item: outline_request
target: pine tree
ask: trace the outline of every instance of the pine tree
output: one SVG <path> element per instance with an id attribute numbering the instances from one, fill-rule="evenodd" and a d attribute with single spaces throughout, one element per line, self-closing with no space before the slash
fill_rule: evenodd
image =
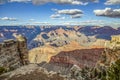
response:
<path id="1" fill-rule="evenodd" d="M 108 80 L 120 80 L 120 59 L 116 61 L 114 65 L 113 63 L 110 68 L 108 70 Z"/>

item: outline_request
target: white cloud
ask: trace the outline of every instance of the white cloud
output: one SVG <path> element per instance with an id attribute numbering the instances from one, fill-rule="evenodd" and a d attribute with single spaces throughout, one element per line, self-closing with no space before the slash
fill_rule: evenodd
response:
<path id="1" fill-rule="evenodd" d="M 30 2 L 32 0 L 9 0 L 9 2 Z"/>
<path id="2" fill-rule="evenodd" d="M 18 19 L 14 18 L 5 17 L 1 18 L 0 19 L 1 20 L 5 20 L 12 21 L 16 21 Z"/>
<path id="3" fill-rule="evenodd" d="M 102 10 L 94 10 L 95 15 L 98 16 L 113 17 L 114 18 L 120 18 L 120 9 L 116 9 L 106 8 Z"/>
<path id="4" fill-rule="evenodd" d="M 83 12 L 81 10 L 77 9 L 65 9 L 63 10 L 58 10 L 57 13 L 62 14 L 71 15 L 82 14 Z"/>
<path id="5" fill-rule="evenodd" d="M 49 17 L 52 19 L 65 19 L 65 17 L 63 17 L 59 14 L 54 14 Z"/>
<path id="6" fill-rule="evenodd" d="M 82 5 L 87 4 L 82 2 L 83 1 L 77 0 L 33 0 L 31 1 L 35 4 L 43 4 L 51 2 L 53 3 L 62 4 L 67 4 L 78 5 Z"/>
<path id="7" fill-rule="evenodd" d="M 78 9 L 66 9 L 60 10 L 54 9 L 55 12 L 56 13 L 50 16 L 52 18 L 60 18 L 61 16 L 59 15 L 68 15 L 72 18 L 78 18 L 82 17 L 83 13 L 83 11 Z M 52 10 L 53 10 L 53 9 L 52 8 Z M 63 16 L 63 18 L 64 18 L 64 17 Z"/>
<path id="8" fill-rule="evenodd" d="M 31 2 L 33 0 L 0 0 L 0 4 L 3 4 L 9 2 Z"/>
<path id="9" fill-rule="evenodd" d="M 120 0 L 108 0 L 104 3 L 107 5 L 111 5 L 120 4 Z"/>
<path id="10" fill-rule="evenodd" d="M 0 0 L 0 4 L 2 4 L 8 2 L 32 2 L 34 4 L 38 4 L 36 5 L 41 4 L 43 4 L 51 2 L 54 3 L 61 4 L 65 4 L 78 5 L 85 5 L 89 3 L 90 2 L 98 2 L 98 0 Z"/>
<path id="11" fill-rule="evenodd" d="M 71 2 L 71 4 L 76 5 L 85 5 L 89 3 L 85 2 L 87 3 L 83 3 L 79 1 L 75 1 Z"/>
<path id="12" fill-rule="evenodd" d="M 72 15 L 71 18 L 81 18 L 82 16 L 82 14 L 75 14 L 77 15 Z"/>
<path id="13" fill-rule="evenodd" d="M 60 14 L 54 14 L 50 16 L 50 17 L 54 19 L 55 18 L 60 18 L 61 17 Z"/>
<path id="14" fill-rule="evenodd" d="M 41 2 L 46 3 L 51 2 L 59 4 L 66 4 L 79 5 L 85 5 L 89 3 L 90 2 L 98 2 L 98 0 L 32 0 L 36 2 L 36 1 L 40 1 L 41 4 Z"/>

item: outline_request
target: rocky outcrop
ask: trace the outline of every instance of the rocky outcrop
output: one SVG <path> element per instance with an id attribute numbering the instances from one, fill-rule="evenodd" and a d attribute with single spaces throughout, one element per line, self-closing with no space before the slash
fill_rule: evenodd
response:
<path id="1" fill-rule="evenodd" d="M 28 56 L 27 58 L 28 53 L 26 39 L 25 38 L 21 36 L 21 40 L 17 38 L 17 40 L 7 40 L 1 43 L 0 44 L 0 67 L 3 67 L 8 70 L 12 70 L 17 68 L 23 65 L 29 64 L 28 63 Z"/>
<path id="2" fill-rule="evenodd" d="M 58 73 L 52 71 L 48 72 L 46 69 L 42 68 L 35 64 L 29 64 L 31 65 L 24 66 L 15 70 L 11 72 L 6 73 L 0 76 L 0 80 L 68 80 L 64 77 L 66 76 L 61 75 Z"/>
<path id="3" fill-rule="evenodd" d="M 47 69 L 49 71 L 53 71 L 59 73 L 63 75 L 68 75 L 69 74 L 71 69 L 73 65 L 72 64 L 68 66 L 69 65 L 66 65 L 62 64 L 64 65 L 60 64 L 62 65 L 57 65 L 53 63 L 41 62 L 43 63 L 39 63 L 38 65 L 43 68 Z"/>
<path id="4" fill-rule="evenodd" d="M 14 35 L 14 36 L 16 39 L 18 44 L 17 47 L 21 61 L 23 65 L 24 65 L 28 64 L 29 60 L 28 62 L 28 53 L 27 44 L 27 40 L 24 36 L 20 35 Z"/>
<path id="5" fill-rule="evenodd" d="M 7 40 L 9 41 L 5 41 L 5 42 L 0 44 L 0 67 L 4 67 L 9 69 L 10 67 L 10 69 L 13 68 L 17 68 L 21 66 L 22 65 L 21 60 L 19 56 L 20 53 L 19 52 L 17 48 L 18 47 L 18 43 L 16 41 L 12 40 Z"/>

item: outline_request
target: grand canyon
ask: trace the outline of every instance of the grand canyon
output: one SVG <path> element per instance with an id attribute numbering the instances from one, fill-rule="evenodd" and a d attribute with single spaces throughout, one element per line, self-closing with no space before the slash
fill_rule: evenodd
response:
<path id="1" fill-rule="evenodd" d="M 0 0 L 0 80 L 120 80 L 120 0 Z"/>
<path id="2" fill-rule="evenodd" d="M 89 80 L 98 79 L 102 79 L 102 77 L 98 78 L 98 76 L 103 75 L 104 70 L 107 75 L 107 67 L 118 60 L 119 60 L 119 38 L 120 30 L 119 28 L 115 29 L 109 26 L 99 27 L 101 26 L 73 26 L 69 27 L 65 26 L 8 26 L 3 26 L 5 27 L 0 27 L 1 29 L 0 33 L 1 35 L 0 42 L 1 40 L 0 48 L 1 52 L 0 53 L 0 57 L 1 73 L 0 78 L 3 80 L 7 79 L 10 80 L 14 80 L 18 79 L 21 80 L 22 78 L 25 80 L 29 79 L 29 78 L 33 80 L 33 77 L 37 80 L 41 80 L 38 78 L 43 75 L 43 79 L 47 80 L 49 78 L 50 80 L 54 79 L 55 80 L 73 80 L 71 79 L 80 80 L 84 79 L 86 80 L 91 79 Z M 31 74 L 35 74 L 32 78 Z M 111 48 L 113 44 L 114 44 L 113 48 Z M 31 32 L 33 34 L 28 34 Z M 87 72 L 82 72 L 84 70 Z M 37 72 L 35 71 L 38 70 Z M 81 76 L 84 75 L 86 76 Z M 19 77 L 14 77 L 17 76 Z"/>

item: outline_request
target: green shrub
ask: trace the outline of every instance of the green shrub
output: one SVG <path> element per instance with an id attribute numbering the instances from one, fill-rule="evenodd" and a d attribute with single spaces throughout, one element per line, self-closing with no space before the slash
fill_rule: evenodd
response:
<path id="1" fill-rule="evenodd" d="M 7 71 L 4 67 L 0 67 L 0 75 L 6 72 Z"/>
<path id="2" fill-rule="evenodd" d="M 112 65 L 108 70 L 108 80 L 120 80 L 120 59 L 116 61 L 115 64 Z"/>

